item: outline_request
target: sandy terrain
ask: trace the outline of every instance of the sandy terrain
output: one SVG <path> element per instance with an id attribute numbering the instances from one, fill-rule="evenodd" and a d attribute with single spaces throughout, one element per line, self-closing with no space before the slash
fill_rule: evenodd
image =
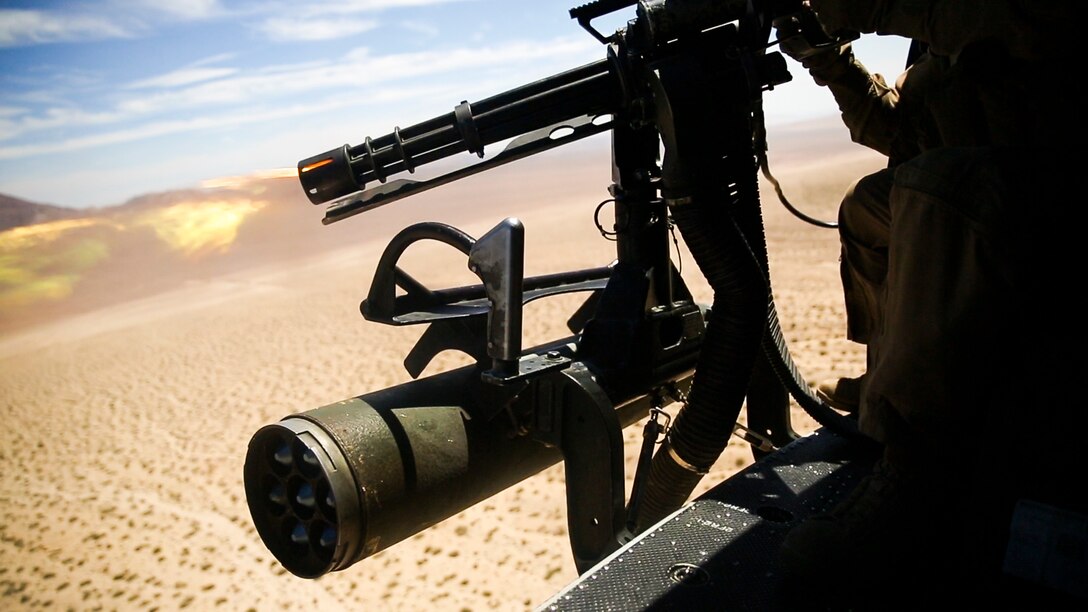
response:
<path id="1" fill-rule="evenodd" d="M 521 610 L 537 605 L 576 576 L 566 537 L 562 467 L 558 465 L 368 560 L 317 580 L 302 580 L 286 572 L 265 548 L 252 527 L 241 481 L 247 441 L 260 426 L 290 414 L 408 380 L 399 362 L 423 329 L 386 327 L 365 322 L 356 311 L 391 228 L 422 220 L 447 221 L 478 237 L 507 214 L 525 222 L 529 274 L 606 264 L 613 256 L 612 245 L 597 234 L 590 216 L 608 184 L 604 159 L 600 170 L 567 187 L 557 182 L 548 163 L 525 163 L 344 222 L 338 250 L 303 253 L 293 259 L 190 281 L 178 289 L 0 335 L 0 388 L 6 432 L 0 450 L 0 609 L 242 610 L 309 609 L 334 610 Z M 809 381 L 860 371 L 863 353 L 844 340 L 835 232 L 807 225 L 787 214 L 765 185 L 764 204 L 777 304 L 793 356 Z M 830 219 L 848 182 L 882 162 L 863 154 L 808 167 L 790 163 L 775 169 L 793 201 L 811 214 Z M 526 318 L 526 346 L 560 335 L 573 301 L 561 299 L 529 305 Z M 453 284 L 471 279 L 455 252 L 421 250 L 413 255 L 425 278 Z M 731 443 L 700 491 L 749 462 L 752 455 L 742 442 Z M 689 255 L 683 253 L 684 274 L 701 302 L 711 298 Z M 627 428 L 629 481 L 639 428 Z M 442 355 L 427 373 L 464 363 L 458 357 Z M 796 429 L 809 432 L 811 425 L 797 410 Z M 307 209 L 315 227 L 321 211 Z"/>

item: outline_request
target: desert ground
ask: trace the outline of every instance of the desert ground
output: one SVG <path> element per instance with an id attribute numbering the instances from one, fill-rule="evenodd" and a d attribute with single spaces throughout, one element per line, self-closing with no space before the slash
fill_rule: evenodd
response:
<path id="1" fill-rule="evenodd" d="M 0 448 L 0 605 L 1 609 L 236 610 L 530 610 L 577 577 L 566 535 L 562 465 L 557 465 L 350 568 L 308 581 L 288 573 L 263 545 L 251 523 L 243 489 L 242 468 L 249 439 L 258 428 L 285 416 L 409 380 L 400 362 L 423 328 L 383 326 L 365 321 L 357 312 L 386 239 L 402 226 L 419 221 L 445 221 L 479 237 L 505 216 L 518 216 L 526 227 L 527 275 L 603 265 L 614 257 L 614 245 L 597 234 L 591 212 L 607 195 L 607 157 L 580 162 L 549 154 L 451 185 L 325 228 L 292 179 L 275 179 L 262 197 L 288 199 L 292 232 L 320 237 L 303 246 L 300 238 L 272 261 L 258 256 L 276 247 L 250 248 L 252 257 L 228 270 L 209 272 L 122 301 L 26 324 L 0 332 L 0 388 L 6 432 Z M 808 381 L 860 372 L 864 353 L 845 340 L 836 232 L 803 223 L 784 209 L 764 181 L 762 195 L 776 304 L 793 357 Z M 817 157 L 786 149 L 771 166 L 794 204 L 813 216 L 833 220 L 842 191 L 853 179 L 882 165 L 879 157 L 848 146 Z M 472 281 L 459 253 L 422 245 L 409 253 L 407 268 L 437 285 Z M 564 321 L 577 301 L 564 298 L 529 304 L 525 320 L 525 347 L 565 334 Z M 696 495 L 753 460 L 748 445 L 734 438 Z M 681 242 L 683 273 L 698 300 L 709 303 L 711 294 Z M 641 432 L 637 425 L 626 428 L 628 487 Z M 468 363 L 454 354 L 442 354 L 424 375 Z M 804 434 L 814 427 L 795 405 L 795 429 Z M 137 279 L 155 277 L 135 261 L 126 273 Z"/>

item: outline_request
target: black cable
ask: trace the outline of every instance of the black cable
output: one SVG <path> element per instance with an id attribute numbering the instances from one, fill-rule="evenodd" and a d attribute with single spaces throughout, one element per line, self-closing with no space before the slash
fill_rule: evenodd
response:
<path id="1" fill-rule="evenodd" d="M 783 191 L 779 182 L 770 172 L 766 152 L 764 151 L 757 151 L 756 156 L 763 175 L 772 185 L 780 201 L 787 210 L 803 221 L 822 228 L 835 229 L 839 227 L 837 222 L 820 220 L 809 216 L 794 207 L 785 196 Z"/>
<path id="2" fill-rule="evenodd" d="M 772 185 L 780 201 L 786 209 L 800 219 L 818 227 L 834 229 L 838 227 L 838 222 L 820 220 L 807 215 L 792 205 L 786 197 L 779 182 L 770 172 L 767 154 L 768 149 L 766 128 L 761 105 L 757 105 L 753 110 L 753 147 L 759 167 L 763 175 Z"/>

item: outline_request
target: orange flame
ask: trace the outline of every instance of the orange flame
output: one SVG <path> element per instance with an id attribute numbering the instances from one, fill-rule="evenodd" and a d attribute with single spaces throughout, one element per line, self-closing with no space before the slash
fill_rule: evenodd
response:
<path id="1" fill-rule="evenodd" d="M 69 231 L 74 229 L 107 223 L 104 219 L 81 218 L 77 219 L 62 220 L 12 228 L 0 233 L 0 253 L 9 253 L 36 247 L 56 240 Z"/>
<path id="2" fill-rule="evenodd" d="M 220 189 L 225 188 L 229 189 L 244 188 L 267 179 L 288 178 L 296 178 L 299 171 L 295 168 L 276 168 L 274 169 L 260 170 L 248 175 L 230 176 L 205 180 L 201 184 L 202 188 L 213 189 Z"/>
<path id="3" fill-rule="evenodd" d="M 40 302 L 61 300 L 71 295 L 83 272 L 109 257 L 109 247 L 105 242 L 85 234 L 68 237 L 73 230 L 101 225 L 118 226 L 104 219 L 83 218 L 57 221 L 13 228 L 0 233 L 0 311 Z"/>
<path id="4" fill-rule="evenodd" d="M 227 251 L 237 236 L 238 230 L 245 218 L 267 206 L 267 202 L 245 199 L 231 200 L 215 200 L 196 202 L 184 202 L 146 213 L 136 221 L 136 225 L 150 227 L 163 242 L 188 257 L 198 257 L 214 252 L 222 253 Z"/>

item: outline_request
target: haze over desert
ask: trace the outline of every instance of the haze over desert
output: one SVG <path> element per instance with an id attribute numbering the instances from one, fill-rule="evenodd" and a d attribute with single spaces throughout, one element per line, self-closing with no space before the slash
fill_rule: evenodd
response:
<path id="1" fill-rule="evenodd" d="M 525 224 L 527 276 L 604 265 L 614 259 L 614 246 L 595 229 L 592 210 L 608 196 L 608 150 L 597 144 L 553 151 L 324 227 L 321 208 L 309 204 L 293 175 L 214 183 L 186 192 L 159 193 L 115 209 L 105 209 L 0 232 L 0 385 L 7 435 L 0 449 L 0 609 L 235 610 L 310 609 L 333 610 L 530 610 L 577 577 L 567 538 L 562 464 L 553 467 L 369 559 L 315 580 L 299 579 L 285 570 L 260 541 L 251 521 L 241 478 L 248 440 L 257 429 L 282 417 L 410 380 L 401 363 L 424 328 L 383 326 L 363 320 L 358 311 L 385 243 L 402 227 L 420 221 L 442 221 L 478 237 L 509 215 Z M 776 304 L 793 357 L 809 382 L 862 371 L 864 351 L 845 340 L 836 232 L 803 223 L 780 205 L 768 183 L 760 183 Z M 818 218 L 833 220 L 842 193 L 852 180 L 883 165 L 883 159 L 835 136 L 829 141 L 810 138 L 821 126 L 772 134 L 771 166 L 795 206 Z M 419 245 L 407 253 L 405 267 L 433 287 L 474 283 L 462 255 L 444 246 Z M 567 335 L 565 321 L 584 295 L 534 301 L 525 308 L 524 347 Z M 753 460 L 747 444 L 734 438 L 696 495 Z M 682 273 L 698 301 L 710 303 L 711 294 L 681 240 Z M 427 369 L 425 376 L 469 363 L 464 355 L 443 352 Z M 641 427 L 625 429 L 629 488 Z M 794 405 L 794 425 L 800 434 L 813 430 L 812 422 Z M 284 152 L 288 163 L 311 152 Z"/>

